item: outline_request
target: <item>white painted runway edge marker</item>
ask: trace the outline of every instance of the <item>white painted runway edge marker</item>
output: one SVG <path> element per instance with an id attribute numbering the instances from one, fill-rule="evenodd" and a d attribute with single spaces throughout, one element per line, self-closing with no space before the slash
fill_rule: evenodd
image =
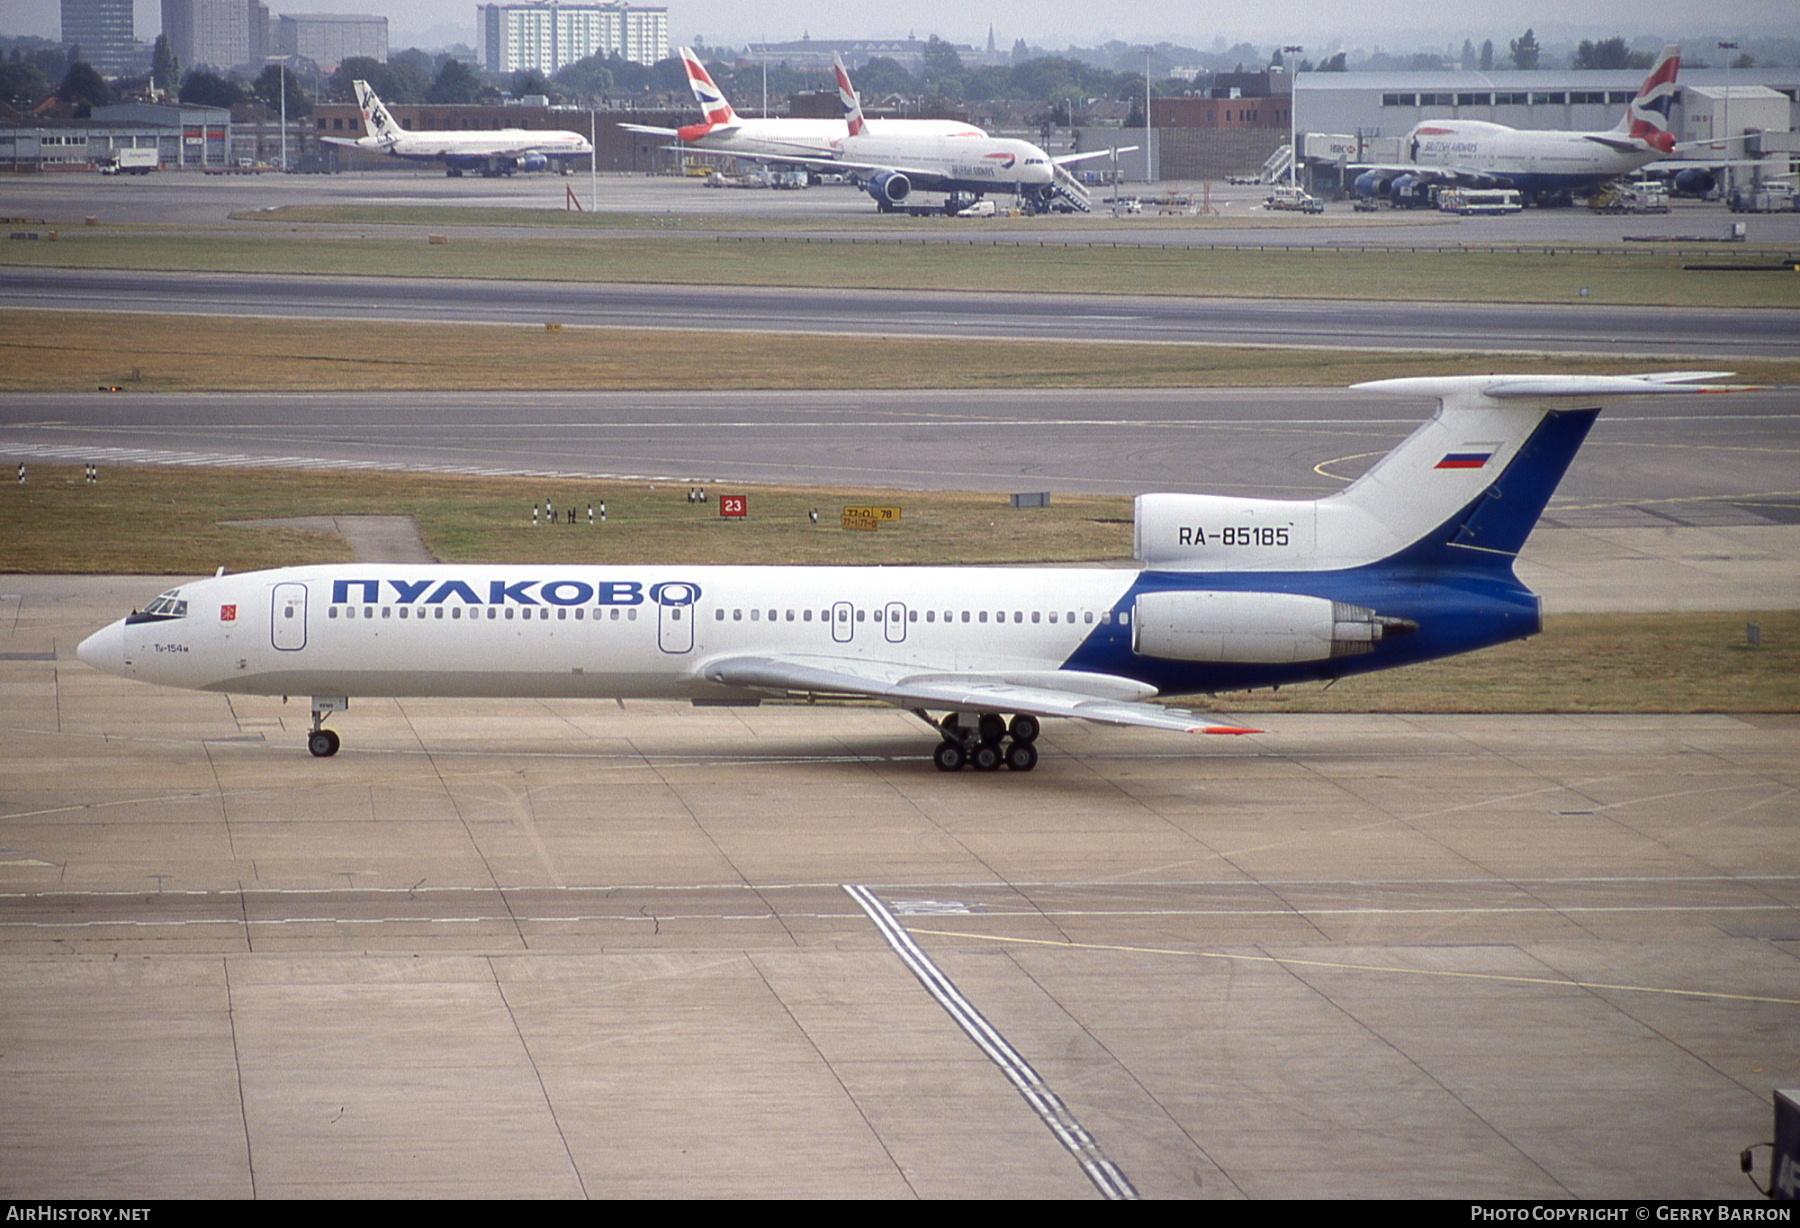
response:
<path id="1" fill-rule="evenodd" d="M 863 885 L 844 885 L 844 890 L 864 911 L 910 971 L 983 1052 L 999 1067 L 1061 1144 L 1074 1156 L 1090 1181 L 1108 1200 L 1137 1200 L 1140 1196 L 1123 1172 L 1103 1154 L 1098 1144 L 1033 1068 L 979 1012 L 915 942 L 897 918 Z"/>

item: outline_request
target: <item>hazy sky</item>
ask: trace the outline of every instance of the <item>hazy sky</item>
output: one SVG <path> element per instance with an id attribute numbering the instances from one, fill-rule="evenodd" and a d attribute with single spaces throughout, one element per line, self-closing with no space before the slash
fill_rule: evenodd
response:
<path id="1" fill-rule="evenodd" d="M 1289 0 L 1258 6 L 1235 0 L 1193 0 L 1168 8 L 1116 0 L 895 0 L 870 10 L 836 0 L 732 0 L 728 3 L 671 0 L 671 36 L 678 45 L 702 34 L 710 42 L 735 43 L 766 39 L 926 36 L 935 33 L 957 43 L 984 44 L 990 23 L 1003 47 L 1020 37 L 1045 48 L 1110 41 L 1170 41 L 1208 48 L 1218 38 L 1262 44 L 1293 42 L 1317 47 L 1379 45 L 1407 50 L 1454 40 L 1493 38 L 1498 46 L 1530 26 L 1542 37 L 1666 36 L 1684 31 L 1800 34 L 1800 4 L 1793 0 L 1481 0 Z M 464 0 L 270 0 L 271 12 L 372 12 L 389 16 L 392 46 L 409 46 L 435 27 L 451 27 L 464 42 L 474 43 L 476 4 Z M 57 37 L 60 25 L 58 0 L 0 0 L 0 32 Z M 137 36 L 148 39 L 160 30 L 160 0 L 136 0 Z"/>

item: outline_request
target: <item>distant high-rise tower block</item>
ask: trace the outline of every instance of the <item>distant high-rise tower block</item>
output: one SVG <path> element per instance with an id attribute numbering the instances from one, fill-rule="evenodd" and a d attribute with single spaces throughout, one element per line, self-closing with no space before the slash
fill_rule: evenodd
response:
<path id="1" fill-rule="evenodd" d="M 548 74 L 592 55 L 613 56 L 648 66 L 668 57 L 668 17 L 666 8 L 639 8 L 622 3 L 554 4 L 486 4 L 478 7 L 482 64 L 488 71 L 510 73 L 533 68 Z"/>
<path id="2" fill-rule="evenodd" d="M 63 41 L 79 47 L 82 59 L 104 75 L 119 75 L 131 70 L 135 56 L 133 0 L 61 0 L 61 36 Z"/>
<path id="3" fill-rule="evenodd" d="M 184 73 L 200 66 L 221 70 L 251 63 L 256 50 L 252 40 L 252 19 L 254 10 L 261 7 L 251 0 L 162 0 L 163 31 L 168 37 Z"/>
<path id="4" fill-rule="evenodd" d="M 332 71 L 345 60 L 354 57 L 363 57 L 386 63 L 389 55 L 388 18 L 384 16 L 328 13 L 308 14 L 284 14 L 279 15 L 276 42 L 276 53 L 285 56 L 297 56 L 314 61 L 322 70 Z"/>

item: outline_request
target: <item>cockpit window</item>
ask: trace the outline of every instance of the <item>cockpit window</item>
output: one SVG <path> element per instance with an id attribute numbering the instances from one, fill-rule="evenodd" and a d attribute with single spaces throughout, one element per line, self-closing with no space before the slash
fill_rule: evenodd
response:
<path id="1" fill-rule="evenodd" d="M 183 618 L 188 614 L 188 601 L 179 597 L 180 589 L 165 592 L 151 602 L 141 611 L 135 612 L 126 619 L 127 625 L 148 622 L 166 621 Z"/>

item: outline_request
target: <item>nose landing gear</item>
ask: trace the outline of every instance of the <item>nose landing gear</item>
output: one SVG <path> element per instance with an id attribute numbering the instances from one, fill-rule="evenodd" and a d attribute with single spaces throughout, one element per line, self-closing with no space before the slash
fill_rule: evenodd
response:
<path id="1" fill-rule="evenodd" d="M 341 739 L 336 732 L 323 727 L 323 722 L 330 713 L 347 710 L 348 697 L 315 697 L 312 701 L 312 726 L 307 741 L 308 750 L 314 757 L 327 758 L 336 754 L 341 747 Z"/>

